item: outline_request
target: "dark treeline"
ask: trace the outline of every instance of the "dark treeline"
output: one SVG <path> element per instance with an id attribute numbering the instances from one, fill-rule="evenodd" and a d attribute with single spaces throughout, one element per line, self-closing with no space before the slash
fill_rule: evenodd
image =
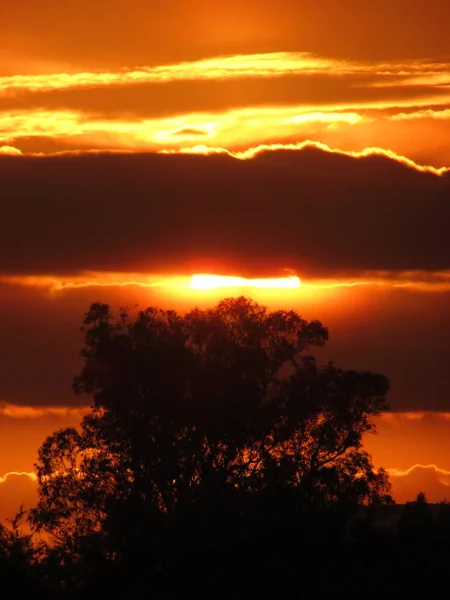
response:
<path id="1" fill-rule="evenodd" d="M 376 416 L 388 408 L 386 400 L 389 384 L 384 375 L 340 369 L 332 363 L 319 365 L 311 352 L 328 340 L 328 330 L 318 321 L 307 322 L 294 311 L 270 311 L 246 298 L 224 300 L 211 310 L 196 309 L 185 315 L 153 308 L 130 315 L 124 310 L 115 318 L 107 305 L 93 304 L 84 319 L 83 369 L 74 382 L 75 393 L 91 395 L 93 405 L 78 429 L 62 429 L 47 438 L 39 450 L 37 465 L 39 503 L 27 513 L 21 511 L 8 526 L 0 527 L 0 584 L 19 593 L 37 593 L 49 598 L 164 598 L 171 597 L 252 598 L 314 597 L 324 592 L 340 597 L 409 596 L 447 597 L 446 569 L 450 556 L 450 505 L 429 506 L 423 494 L 403 507 L 394 506 L 386 471 L 375 470 L 361 443 L 364 435 L 375 431 Z"/>

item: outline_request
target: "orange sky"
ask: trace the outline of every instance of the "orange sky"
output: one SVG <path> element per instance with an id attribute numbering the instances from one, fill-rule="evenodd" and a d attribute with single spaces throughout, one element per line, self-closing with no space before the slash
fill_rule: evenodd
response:
<path id="1" fill-rule="evenodd" d="M 11 320 L 10 329 L 15 332 L 20 324 L 28 342 L 3 330 L 7 341 L 13 341 L 3 364 L 3 388 L 6 392 L 5 400 L 0 405 L 0 474 L 13 473 L 0 482 L 0 512 L 7 515 L 23 501 L 30 505 L 35 497 L 35 482 L 32 474 L 36 450 L 48 433 L 63 426 L 73 426 L 79 422 L 85 408 L 74 403 L 86 403 L 86 399 L 73 397 L 69 386 L 72 376 L 81 367 L 77 354 L 83 340 L 77 326 L 90 301 L 98 298 L 110 302 L 113 307 L 155 304 L 185 310 L 195 305 L 208 306 L 228 294 L 250 293 L 254 298 L 273 307 L 294 307 L 309 319 L 320 317 L 330 328 L 330 341 L 326 347 L 317 352 L 319 360 L 336 359 L 342 366 L 378 370 L 388 375 L 392 383 L 390 399 L 395 412 L 382 417 L 378 422 L 379 435 L 367 437 L 366 444 L 376 465 L 389 468 L 397 501 L 404 501 L 424 489 L 433 502 L 449 496 L 450 454 L 448 444 L 450 425 L 449 413 L 432 411 L 437 407 L 443 412 L 449 401 L 438 401 L 448 387 L 446 349 L 449 318 L 445 322 L 449 292 L 429 283 L 416 288 L 398 287 L 398 281 L 368 280 L 328 280 L 304 281 L 298 289 L 253 289 L 244 286 L 211 290 L 192 290 L 187 276 L 146 277 L 135 273 L 128 283 L 123 274 L 91 275 L 58 287 L 53 280 L 35 277 L 3 284 L 5 306 Z M 434 339 L 435 348 L 427 348 L 416 341 Z M 422 312 L 431 310 L 429 321 L 417 321 Z M 423 396 L 430 391 L 430 411 Z M 415 323 L 414 331 L 408 332 L 411 322 Z M 429 353 L 434 364 L 427 363 Z M 428 377 L 436 378 L 431 385 Z M 403 407 L 412 410 L 398 412 Z"/>
<path id="2" fill-rule="evenodd" d="M 80 336 L 77 327 L 90 302 L 101 299 L 115 306 L 156 303 L 182 310 L 243 291 L 263 302 L 297 308 L 306 318 L 320 318 L 330 329 L 331 339 L 322 355 L 346 366 L 383 371 L 391 380 L 390 401 L 397 416 L 380 422 L 380 435 L 367 442 L 376 463 L 391 469 L 397 496 L 401 501 L 424 488 L 434 500 L 444 496 L 450 481 L 449 419 L 450 407 L 447 340 L 450 329 L 450 245 L 447 228 L 450 217 L 450 58 L 448 31 L 450 4 L 441 0 L 382 0 L 369 4 L 354 0 L 311 2 L 296 0 L 241 1 L 167 0 L 157 5 L 140 0 L 63 3 L 51 0 L 7 2 L 0 20 L 0 201 L 2 205 L 2 235 L 0 239 L 0 335 L 0 515 L 35 489 L 26 475 L 3 476 L 9 472 L 31 472 L 36 449 L 47 432 L 79 419 L 69 384 L 79 365 Z M 188 277 L 197 272 L 259 277 L 300 276 L 302 288 L 268 291 L 238 287 L 208 291 L 190 290 Z"/>
<path id="3" fill-rule="evenodd" d="M 355 0 L 325 0 L 318 4 L 289 0 L 273 2 L 216 2 L 171 0 L 156 8 L 141 0 L 135 0 L 125 8 L 120 1 L 90 3 L 80 1 L 73 7 L 43 0 L 37 12 L 32 0 L 11 4 L 2 12 L 0 34 L 0 145 L 5 153 L 48 153 L 72 150 L 163 150 L 202 146 L 241 150 L 263 143 L 285 143 L 314 140 L 345 150 L 362 150 L 367 147 L 380 147 L 438 167 L 450 164 L 447 140 L 450 132 L 448 45 L 446 27 L 450 10 L 443 0 L 430 0 L 425 11 L 422 2 L 382 0 L 368 7 Z"/>

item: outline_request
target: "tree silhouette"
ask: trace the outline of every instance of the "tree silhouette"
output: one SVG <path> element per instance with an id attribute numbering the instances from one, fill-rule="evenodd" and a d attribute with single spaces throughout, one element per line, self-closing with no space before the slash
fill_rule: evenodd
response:
<path id="1" fill-rule="evenodd" d="M 434 532 L 434 516 L 427 501 L 425 493 L 420 492 L 417 496 L 415 501 L 407 502 L 404 507 L 398 523 L 399 537 L 408 543 L 417 542 L 423 543 L 432 539 Z"/>
<path id="2" fill-rule="evenodd" d="M 362 450 L 362 435 L 375 430 L 374 419 L 386 407 L 387 380 L 383 375 L 339 369 L 334 364 L 318 365 L 310 350 L 327 342 L 328 330 L 318 321 L 307 322 L 294 311 L 271 311 L 244 297 L 224 300 L 209 310 L 195 309 L 185 315 L 152 307 L 132 317 L 123 310 L 116 319 L 106 304 L 93 304 L 84 319 L 84 366 L 74 382 L 75 392 L 93 396 L 92 411 L 83 419 L 80 430 L 62 429 L 46 439 L 38 454 L 39 503 L 29 517 L 34 528 L 52 535 L 61 551 L 61 563 L 69 565 L 89 555 L 89 565 L 145 563 L 146 572 L 159 573 L 187 554 L 251 543 L 262 535 L 299 530 L 312 533 L 336 531 L 339 536 L 362 505 L 375 506 L 391 502 L 387 473 L 373 470 L 369 455 Z"/>
<path id="3" fill-rule="evenodd" d="M 26 520 L 26 514 L 22 506 L 12 519 L 8 519 L 6 524 L 0 524 L 0 584 L 4 590 L 14 588 L 17 593 L 30 593 L 35 592 L 42 587 L 46 579 L 40 567 L 40 561 L 44 554 L 44 547 L 42 543 L 35 543 L 32 533 L 23 531 Z"/>

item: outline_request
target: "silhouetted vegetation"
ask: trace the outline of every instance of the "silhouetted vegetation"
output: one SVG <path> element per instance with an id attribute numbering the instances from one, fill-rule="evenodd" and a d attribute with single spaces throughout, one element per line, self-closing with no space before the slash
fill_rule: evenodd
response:
<path id="1" fill-rule="evenodd" d="M 39 503 L 27 516 L 31 534 L 21 532 L 22 511 L 9 526 L 0 528 L 0 571 L 9 583 L 19 582 L 24 591 L 39 590 L 53 597 L 153 597 L 204 596 L 233 598 L 298 596 L 308 598 L 324 591 L 366 597 L 392 590 L 419 589 L 424 574 L 437 580 L 449 555 L 450 511 L 445 503 L 434 513 L 422 495 L 402 509 L 393 505 L 386 471 L 375 470 L 362 445 L 363 435 L 375 431 L 375 417 L 387 407 L 388 380 L 380 374 L 341 369 L 331 363 L 320 366 L 311 351 L 327 342 L 328 330 L 318 321 L 307 322 L 294 311 L 272 312 L 248 299 L 226 299 L 210 310 L 194 310 L 183 316 L 171 311 L 150 308 L 133 316 L 124 311 L 115 318 L 107 305 L 93 304 L 84 319 L 83 369 L 74 382 L 75 392 L 93 397 L 92 407 L 78 429 L 62 429 L 47 438 L 39 450 L 37 466 Z M 36 543 L 38 533 L 47 541 Z"/>

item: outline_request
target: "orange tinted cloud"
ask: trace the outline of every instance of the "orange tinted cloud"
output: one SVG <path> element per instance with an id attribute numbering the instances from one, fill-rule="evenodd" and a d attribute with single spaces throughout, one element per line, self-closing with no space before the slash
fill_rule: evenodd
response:
<path id="1" fill-rule="evenodd" d="M 0 276 L 0 283 L 6 285 L 37 288 L 53 293 L 86 288 L 131 287 L 136 286 L 147 288 L 188 288 L 190 281 L 189 276 L 181 276 L 139 273 L 90 272 L 92 273 L 82 273 L 69 278 L 61 278 L 51 275 Z"/>
<path id="2" fill-rule="evenodd" d="M 253 148 L 243 151 L 230 151 L 223 148 L 212 148 L 205 146 L 196 146 L 179 150 L 180 153 L 193 154 L 227 154 L 238 159 L 249 159 L 253 158 L 261 152 L 283 150 L 300 150 L 310 147 L 319 149 L 325 152 L 340 154 L 357 158 L 373 156 L 383 156 L 389 158 L 414 169 L 420 172 L 427 172 L 436 175 L 442 175 L 450 171 L 450 167 L 436 167 L 429 165 L 421 165 L 406 157 L 399 155 L 390 149 L 368 147 L 361 151 L 346 151 L 329 147 L 325 144 L 308 140 L 307 141 L 291 144 L 263 144 Z M 164 151 L 167 153 L 178 151 Z"/>
<path id="3" fill-rule="evenodd" d="M 271 78 L 289 75 L 307 75 L 323 73 L 336 76 L 360 74 L 389 77 L 389 81 L 384 81 L 381 85 L 390 85 L 397 84 L 396 77 L 403 86 L 412 83 L 436 83 L 449 82 L 449 67 L 448 63 L 418 61 L 385 63 L 366 63 L 327 58 L 304 52 L 276 52 L 274 53 L 222 56 L 190 62 L 133 69 L 125 69 L 115 72 L 97 72 L 63 73 L 36 75 L 13 75 L 0 77 L 0 93 L 12 93 L 17 91 L 40 92 L 44 91 L 124 85 L 161 84 L 175 81 L 241 78 Z"/>
<path id="4" fill-rule="evenodd" d="M 191 290 L 206 291 L 221 288 L 239 290 L 246 288 L 273 288 L 299 290 L 299 294 L 330 291 L 341 288 L 404 288 L 424 292 L 441 292 L 450 291 L 450 272 L 423 272 L 419 271 L 391 272 L 367 271 L 351 276 L 343 274 L 335 279 L 310 276 L 300 282 L 299 277 L 292 275 L 273 278 L 244 278 L 238 275 L 221 274 L 211 275 L 199 274 L 189 275 L 107 272 L 99 272 L 81 273 L 64 279 L 53 275 L 0 275 L 0 284 L 11 286 L 26 287 L 41 289 L 51 294 L 86 288 L 113 288 L 138 287 L 180 292 Z M 396 419 L 395 413 L 387 413 L 385 419 Z M 412 413 L 411 418 L 420 418 L 419 413 Z M 402 413 L 403 419 L 406 413 Z"/>
<path id="5" fill-rule="evenodd" d="M 450 94 L 442 83 L 450 72 L 447 62 L 412 60 L 408 61 L 374 62 L 331 58 L 305 52 L 270 52 L 268 53 L 229 55 L 163 65 L 107 71 L 30 74 L 19 74 L 0 77 L 0 94 L 4 103 L 0 118 L 0 143 L 23 152 L 50 153 L 53 143 L 56 151 L 65 149 L 90 150 L 97 149 L 143 151 L 187 148 L 198 145 L 236 150 L 270 142 L 309 139 L 338 146 L 345 141 L 354 150 L 377 145 L 403 153 L 402 143 L 391 144 L 397 137 L 377 125 L 386 123 L 387 111 L 404 109 L 398 116 L 390 115 L 391 122 L 407 124 L 414 117 L 404 117 L 410 109 L 418 114 L 435 106 L 448 106 Z M 175 90 L 172 103 L 163 102 L 161 108 L 151 91 L 153 85 L 176 84 L 182 86 Z M 123 90 L 117 105 L 108 98 L 92 101 L 92 92 L 102 90 Z M 231 85 L 240 79 L 248 88 L 248 93 L 240 94 L 230 88 L 216 89 L 212 84 Z M 252 83 L 260 84 L 269 79 L 270 88 L 253 97 Z M 346 102 L 336 100 L 336 85 L 341 86 L 343 81 L 346 87 Z M 299 90 L 308 89 L 319 86 L 308 102 Z M 408 146 L 416 154 L 419 138 Z M 143 90 L 147 95 L 143 110 L 141 98 Z M 441 162 L 450 155 L 441 149 Z M 431 142 L 422 142 L 422 146 L 432 146 Z M 432 118 L 444 119 L 443 114 Z M 415 82 L 420 75 L 420 84 Z"/>
<path id="6" fill-rule="evenodd" d="M 3 110 L 0 114 L 0 141 L 3 145 L 2 154 L 49 154 L 63 151 L 120 150 L 127 152 L 140 152 L 181 151 L 187 153 L 210 153 L 227 152 L 236 157 L 249 157 L 263 149 L 301 148 L 311 146 L 323 149 L 338 148 L 353 156 L 380 154 L 401 160 L 406 164 L 444 172 L 446 165 L 450 164 L 450 151 L 446 142 L 446 131 L 442 129 L 430 135 L 425 135 L 430 129 L 429 122 L 450 123 L 447 109 L 429 109 L 426 101 L 422 111 L 418 101 L 413 102 L 419 110 L 412 110 L 407 101 L 403 103 L 403 113 L 399 101 L 392 115 L 389 102 L 378 101 L 374 102 L 364 101 L 353 105 L 281 106 L 257 106 L 213 112 L 208 111 L 187 113 L 180 110 L 176 115 L 152 118 L 140 118 L 131 111 L 112 115 L 86 109 L 72 108 Z M 424 124 L 418 130 L 415 124 Z"/>
<path id="7" fill-rule="evenodd" d="M 202 59 L 198 61 L 136 69 L 124 69 L 118 72 L 107 72 L 61 73 L 41 75 L 15 75 L 0 77 L 0 93 L 8 93 L 18 90 L 34 92 L 86 87 L 157 83 L 188 80 L 222 79 L 246 77 L 274 77 L 292 74 L 328 73 L 341 74 L 366 70 L 363 66 L 342 61 L 318 57 L 309 53 L 297 52 L 279 52 L 277 53 L 242 55 Z"/>
<path id="8" fill-rule="evenodd" d="M 446 412 L 435 412 L 431 413 L 427 411 L 416 411 L 412 412 L 385 412 L 380 415 L 380 420 L 389 424 L 400 427 L 405 421 L 422 421 L 431 418 L 438 421 L 450 421 L 450 413 Z"/>
<path id="9" fill-rule="evenodd" d="M 180 112 L 173 116 L 153 118 L 140 118 L 131 114 L 116 114 L 113 118 L 84 109 L 61 109 L 47 110 L 39 108 L 3 110 L 0 115 L 0 144 L 3 140 L 4 153 L 16 154 L 29 152 L 28 148 L 37 153 L 49 153 L 42 139 L 53 140 L 56 144 L 55 150 L 75 149 L 84 150 L 95 149 L 139 151 L 179 150 L 190 151 L 203 147 L 211 152 L 218 147 L 231 152 L 244 149 L 251 153 L 263 143 L 269 147 L 274 145 L 273 140 L 296 140 L 296 147 L 300 147 L 308 140 L 323 147 L 327 147 L 326 139 L 338 147 L 341 142 L 360 152 L 361 145 L 366 147 L 365 151 L 370 152 L 371 139 L 384 143 L 378 150 L 392 157 L 400 153 L 389 149 L 391 142 L 397 147 L 407 147 L 386 127 L 380 140 L 379 126 L 390 122 L 393 127 L 427 117 L 443 120 L 447 118 L 445 111 L 433 111 L 433 115 L 444 114 L 439 117 L 430 117 L 429 109 L 409 113 L 403 112 L 386 117 L 382 112 L 378 114 L 370 110 L 374 103 L 364 102 L 356 106 L 277 106 L 240 108 L 218 112 L 186 113 Z M 387 110 L 389 103 L 378 103 L 379 109 Z M 432 142 L 425 142 L 424 149 L 430 147 Z M 443 160 L 450 156 L 442 150 Z M 412 149 L 417 152 L 417 146 L 413 143 Z M 293 147 L 288 141 L 284 146 Z"/>
<path id="10" fill-rule="evenodd" d="M 444 469 L 432 464 L 426 465 L 416 464 L 406 469 L 393 468 L 387 469 L 389 474 L 394 477 L 404 477 L 410 475 L 414 471 L 418 469 L 429 469 L 433 471 L 440 476 L 444 476 L 445 485 L 448 485 L 450 488 L 450 470 Z"/>
<path id="11" fill-rule="evenodd" d="M 17 405 L 0 401 L 0 416 L 4 416 L 16 419 L 35 419 L 50 416 L 60 417 L 64 419 L 71 418 L 78 418 L 80 421 L 88 409 L 75 407 L 61 406 L 33 406 Z"/>
<path id="12" fill-rule="evenodd" d="M 405 121 L 412 120 L 426 119 L 443 120 L 450 120 L 450 109 L 446 109 L 444 108 L 439 110 L 433 109 L 428 108 L 417 111 L 413 111 L 405 113 L 400 113 L 390 116 L 391 120 Z"/>
<path id="13" fill-rule="evenodd" d="M 22 152 L 18 149 L 12 146 L 4 145 L 0 147 L 0 154 L 17 156 L 22 154 Z"/>
<path id="14" fill-rule="evenodd" d="M 331 148 L 327 145 L 323 143 L 310 140 L 306 140 L 298 143 L 281 143 L 263 144 L 240 151 L 234 151 L 221 147 L 202 145 L 198 145 L 187 147 L 158 150 L 163 154 L 174 154 L 172 153 L 202 155 L 225 154 L 237 159 L 244 160 L 253 158 L 259 154 L 270 151 L 275 152 L 281 150 L 302 150 L 306 148 L 313 148 L 321 150 L 328 153 L 338 154 L 355 158 L 360 158 L 374 156 L 382 156 L 393 160 L 421 172 L 431 173 L 435 175 L 442 175 L 450 171 L 450 167 L 445 166 L 437 167 L 431 165 L 421 164 L 405 156 L 399 155 L 395 151 L 378 147 L 367 147 L 359 151 L 342 150 L 338 148 Z M 62 121 L 66 124 L 74 123 L 70 119 L 67 121 Z M 115 125 L 115 129 L 120 129 L 120 125 Z M 162 136 L 166 139 L 166 135 Z"/>
<path id="15" fill-rule="evenodd" d="M 37 475 L 33 472 L 23 472 L 11 471 L 2 476 L 0 476 L 0 484 L 6 483 L 6 481 L 10 478 L 17 476 L 24 476 L 28 478 L 32 481 L 37 481 Z"/>
<path id="16" fill-rule="evenodd" d="M 309 133 L 312 127 L 318 131 L 345 126 L 352 126 L 363 121 L 364 117 L 356 112 L 306 110 L 301 107 L 257 108 L 241 109 L 221 113 L 180 115 L 167 118 L 147 119 L 119 116 L 111 119 L 79 110 L 35 110 L 3 111 L 0 115 L 0 140 L 15 140 L 14 145 L 19 145 L 22 138 L 43 137 L 59 140 L 70 147 L 85 149 L 94 148 L 157 151 L 161 149 L 178 149 L 200 142 L 211 146 L 222 144 L 225 148 L 251 144 L 277 134 L 288 138 L 294 135 Z M 11 146 L 5 145 L 9 153 L 19 153 L 9 150 Z M 38 152 L 40 143 L 35 146 Z"/>

